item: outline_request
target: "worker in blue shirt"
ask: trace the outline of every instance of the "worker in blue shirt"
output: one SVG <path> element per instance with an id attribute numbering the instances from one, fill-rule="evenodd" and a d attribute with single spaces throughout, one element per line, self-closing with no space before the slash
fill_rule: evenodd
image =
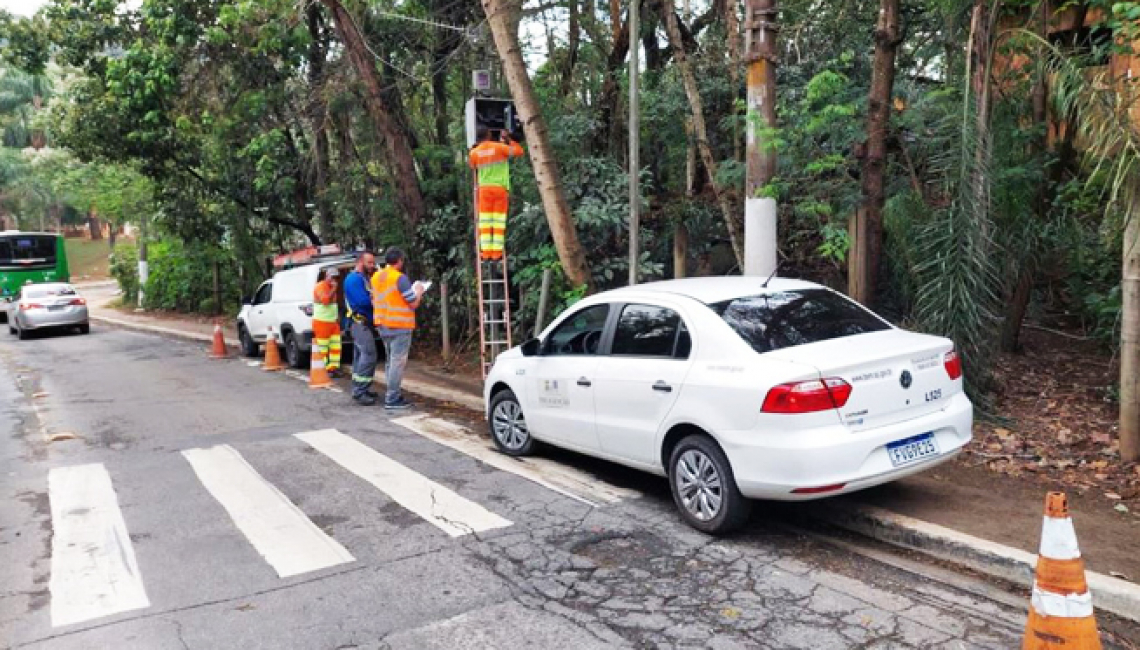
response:
<path id="1" fill-rule="evenodd" d="M 373 322 L 373 312 L 370 280 L 376 269 L 374 254 L 364 251 L 358 256 L 355 270 L 349 273 L 344 283 L 344 293 L 348 316 L 351 320 L 350 328 L 353 345 L 352 388 L 352 397 L 356 403 L 366 406 L 375 405 L 379 395 L 371 390 L 378 359 Z"/>

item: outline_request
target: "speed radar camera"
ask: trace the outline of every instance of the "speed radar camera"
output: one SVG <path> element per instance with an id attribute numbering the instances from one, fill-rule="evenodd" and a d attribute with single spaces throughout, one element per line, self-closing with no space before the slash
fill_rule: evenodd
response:
<path id="1" fill-rule="evenodd" d="M 478 127 L 482 126 L 491 130 L 493 138 L 497 140 L 502 131 L 507 130 L 513 140 L 520 141 L 524 139 L 523 129 L 512 100 L 480 97 L 473 97 L 466 102 L 466 139 L 468 148 L 475 146 Z"/>

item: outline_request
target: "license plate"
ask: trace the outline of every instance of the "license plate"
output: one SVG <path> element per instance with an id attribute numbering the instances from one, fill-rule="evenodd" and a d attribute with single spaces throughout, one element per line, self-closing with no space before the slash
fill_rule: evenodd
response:
<path id="1" fill-rule="evenodd" d="M 66 309 L 68 307 L 65 305 L 54 305 L 48 307 L 49 311 L 62 311 Z"/>
<path id="2" fill-rule="evenodd" d="M 938 455 L 939 451 L 933 433 L 925 433 L 887 444 L 887 450 L 893 465 L 897 467 L 903 465 L 912 463 L 925 458 Z"/>

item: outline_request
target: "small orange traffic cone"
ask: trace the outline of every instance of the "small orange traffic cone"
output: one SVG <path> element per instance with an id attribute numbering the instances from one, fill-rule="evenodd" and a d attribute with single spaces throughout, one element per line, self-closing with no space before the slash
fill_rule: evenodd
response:
<path id="1" fill-rule="evenodd" d="M 273 328 L 269 326 L 266 340 L 265 355 L 263 370 L 268 371 L 278 371 L 282 370 L 286 367 L 282 362 Z"/>
<path id="2" fill-rule="evenodd" d="M 318 346 L 312 345 L 311 366 L 309 388 L 325 388 L 333 386 L 333 382 L 330 377 L 326 369 L 324 357 Z"/>
<path id="3" fill-rule="evenodd" d="M 224 359 L 229 357 L 220 321 L 216 321 L 214 329 L 212 347 L 211 358 L 218 359 Z"/>
<path id="4" fill-rule="evenodd" d="M 1051 492 L 1046 495 L 1043 529 L 1027 624 L 1022 649 L 1027 650 L 1101 650 L 1101 645 L 1094 614 L 1093 606 L 1073 525 L 1069 515 L 1066 495 L 1061 492 Z"/>

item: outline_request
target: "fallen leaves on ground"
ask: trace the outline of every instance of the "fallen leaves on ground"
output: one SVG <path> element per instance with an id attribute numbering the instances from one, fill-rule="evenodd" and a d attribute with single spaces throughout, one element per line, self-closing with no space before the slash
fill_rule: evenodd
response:
<path id="1" fill-rule="evenodd" d="M 1109 398 L 1110 388 L 1118 380 L 1119 368 L 1111 357 L 1091 343 L 1078 343 L 1044 332 L 1024 331 L 1024 354 L 1000 356 L 995 367 L 997 421 L 977 421 L 974 440 L 957 462 L 984 467 L 993 472 L 1014 477 L 1032 477 L 1081 493 L 1099 493 L 1104 500 L 1117 504 L 1116 511 L 1140 515 L 1140 463 L 1123 464 L 1120 459 L 1118 438 L 1118 404 Z"/>

